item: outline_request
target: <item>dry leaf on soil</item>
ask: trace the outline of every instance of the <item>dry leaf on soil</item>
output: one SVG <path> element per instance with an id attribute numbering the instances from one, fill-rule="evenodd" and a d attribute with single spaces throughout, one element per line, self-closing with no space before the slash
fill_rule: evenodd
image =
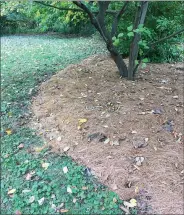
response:
<path id="1" fill-rule="evenodd" d="M 87 119 L 83 118 L 82 118 L 78 120 L 78 129 L 81 129 L 82 124 L 86 123 L 87 121 Z"/>
<path id="2" fill-rule="evenodd" d="M 67 146 L 62 150 L 65 152 L 69 150 L 70 148 L 71 147 Z"/>
<path id="3" fill-rule="evenodd" d="M 36 147 L 35 146 L 34 151 L 38 153 L 42 151 L 45 147 L 46 146 L 41 146 L 43 147 Z"/>

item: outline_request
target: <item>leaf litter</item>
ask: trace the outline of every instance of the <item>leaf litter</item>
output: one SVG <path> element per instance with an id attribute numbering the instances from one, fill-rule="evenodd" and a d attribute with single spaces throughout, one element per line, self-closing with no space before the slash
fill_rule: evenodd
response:
<path id="1" fill-rule="evenodd" d="M 181 213 L 183 209 L 181 201 L 183 195 L 181 192 L 182 188 L 182 184 L 178 183 L 181 179 L 179 173 L 182 169 L 182 144 L 180 143 L 183 139 L 174 134 L 183 133 L 182 113 L 183 103 L 182 74 L 173 67 L 171 69 L 169 64 L 148 64 L 148 73 L 141 70 L 135 82 L 131 82 L 120 78 L 114 63 L 108 56 L 102 56 L 96 55 L 84 60 L 78 64 L 69 66 L 44 83 L 40 87 L 40 91 L 33 101 L 32 110 L 35 116 L 30 124 L 30 126 L 42 133 L 43 138 L 51 145 L 53 150 L 57 152 L 67 146 L 73 149 L 66 152 L 69 156 L 88 167 L 85 172 L 86 176 L 91 174 L 91 170 L 95 176 L 111 189 L 116 191 L 119 196 L 123 199 L 130 199 L 134 197 L 136 187 L 143 188 L 152 196 L 150 203 L 154 209 L 160 214 L 177 213 Z M 51 128 L 59 131 L 55 139 L 46 138 L 45 131 L 48 130 L 52 134 Z M 111 146 L 110 142 L 114 140 L 114 135 L 118 141 L 125 136 L 127 137 L 118 145 Z M 139 166 L 131 162 L 134 157 L 141 157 L 146 158 L 146 163 L 140 159 L 137 161 Z M 127 178 L 132 181 L 132 185 L 129 189 L 121 184 L 126 184 Z M 181 170 L 173 171 L 173 163 L 178 163 Z M 87 122 L 83 122 L 78 130 L 79 123 L 79 119 L 87 119 Z M 160 80 L 168 79 L 168 83 L 162 83 Z M 158 181 L 165 181 L 166 184 L 161 183 L 158 187 Z M 70 123 L 65 123 L 66 118 L 70 118 Z M 57 141 L 58 136 L 62 136 L 62 141 Z M 168 185 L 172 179 L 172 187 Z M 167 121 L 171 118 L 174 123 Z M 88 73 L 84 71 L 90 71 L 90 78 Z M 101 108 L 85 108 L 88 107 L 97 107 Z M 39 123 L 43 125 L 42 129 L 39 125 Z M 178 98 L 173 99 L 177 94 Z M 60 89 L 56 88 L 60 85 Z M 60 95 L 62 90 L 62 98 Z M 174 108 L 178 108 L 176 112 Z"/>

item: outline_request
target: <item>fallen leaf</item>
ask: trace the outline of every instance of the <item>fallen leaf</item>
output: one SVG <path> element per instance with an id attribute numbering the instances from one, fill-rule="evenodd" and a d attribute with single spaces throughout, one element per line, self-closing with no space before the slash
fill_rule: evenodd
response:
<path id="1" fill-rule="evenodd" d="M 39 205 L 43 205 L 45 198 L 44 197 L 39 200 L 38 201 Z"/>
<path id="2" fill-rule="evenodd" d="M 67 166 L 63 167 L 63 172 L 66 174 L 68 172 L 68 168 L 66 167 Z"/>
<path id="3" fill-rule="evenodd" d="M 160 108 L 156 108 L 152 110 L 152 113 L 155 114 L 162 114 L 163 112 Z"/>
<path id="4" fill-rule="evenodd" d="M 140 170 L 140 168 L 136 165 L 132 165 L 138 170 Z"/>
<path id="5" fill-rule="evenodd" d="M 87 119 L 83 118 L 81 119 L 79 119 L 78 122 L 78 129 L 81 129 L 81 125 L 87 122 Z"/>
<path id="6" fill-rule="evenodd" d="M 72 188 L 71 190 L 70 186 L 67 187 L 67 192 L 70 193 L 72 193 Z"/>
<path id="7" fill-rule="evenodd" d="M 108 137 L 104 142 L 104 144 L 108 144 L 110 141 L 110 139 Z"/>
<path id="8" fill-rule="evenodd" d="M 119 146 L 120 144 L 118 140 L 115 140 L 114 142 L 113 140 L 111 144 L 114 145 Z"/>
<path id="9" fill-rule="evenodd" d="M 35 146 L 34 151 L 38 153 L 42 151 L 45 147 L 46 146 L 41 146 L 43 147 L 36 147 Z"/>
<path id="10" fill-rule="evenodd" d="M 113 184 L 112 187 L 113 190 L 117 190 L 118 188 L 116 184 Z"/>
<path id="11" fill-rule="evenodd" d="M 23 192 L 21 193 L 26 193 L 31 192 L 31 190 L 25 189 L 21 191 Z"/>
<path id="12" fill-rule="evenodd" d="M 157 147 L 155 146 L 153 146 L 154 150 L 157 151 Z"/>
<path id="13" fill-rule="evenodd" d="M 77 199 L 75 197 L 73 200 L 74 205 L 76 203 Z"/>
<path id="14" fill-rule="evenodd" d="M 82 190 L 87 190 L 89 188 L 84 186 L 83 185 Z"/>
<path id="15" fill-rule="evenodd" d="M 137 207 L 137 201 L 135 199 L 131 199 L 130 202 L 124 201 L 123 203 L 126 207 L 131 208 L 135 207 L 136 205 Z"/>
<path id="16" fill-rule="evenodd" d="M 178 99 L 178 96 L 176 95 L 172 97 L 175 99 Z"/>
<path id="17" fill-rule="evenodd" d="M 25 179 L 29 181 L 29 179 L 30 181 L 33 175 L 29 173 L 28 172 L 25 178 Z"/>
<path id="18" fill-rule="evenodd" d="M 132 199 L 131 198 L 130 203 L 132 206 L 133 207 L 137 206 L 137 200 L 136 199 Z"/>
<path id="19" fill-rule="evenodd" d="M 114 196 L 113 201 L 115 204 L 117 201 L 117 200 Z"/>
<path id="20" fill-rule="evenodd" d="M 55 194 L 52 194 L 51 197 L 53 199 L 56 197 Z"/>
<path id="21" fill-rule="evenodd" d="M 52 203 L 51 208 L 55 210 L 56 209 L 56 205 Z"/>
<path id="22" fill-rule="evenodd" d="M 35 201 L 35 197 L 33 196 L 31 196 L 29 200 L 29 203 L 33 203 Z"/>
<path id="23" fill-rule="evenodd" d="M 139 187 L 137 185 L 135 189 L 135 193 L 136 195 L 139 191 Z"/>
<path id="24" fill-rule="evenodd" d="M 58 207 L 60 210 L 64 205 L 64 203 L 61 203 Z"/>
<path id="25" fill-rule="evenodd" d="M 3 158 L 7 158 L 11 155 L 7 154 L 3 156 L 5 157 Z"/>
<path id="26" fill-rule="evenodd" d="M 134 130 L 130 133 L 134 134 L 137 134 L 137 131 Z"/>
<path id="27" fill-rule="evenodd" d="M 70 148 L 71 147 L 67 146 L 62 150 L 65 152 L 69 150 Z"/>
<path id="28" fill-rule="evenodd" d="M 12 189 L 8 191 L 8 195 L 14 194 L 16 191 L 16 189 Z"/>
<path id="29" fill-rule="evenodd" d="M 130 213 L 129 209 L 122 206 L 119 206 L 121 210 L 123 210 L 126 214 L 130 214 Z"/>
<path id="30" fill-rule="evenodd" d="M 21 211 L 17 210 L 16 212 L 15 210 L 15 215 L 22 215 Z"/>
<path id="31" fill-rule="evenodd" d="M 8 115 L 11 119 L 12 115 L 12 112 L 8 112 Z"/>
<path id="32" fill-rule="evenodd" d="M 143 148 L 147 146 L 148 145 L 146 141 L 144 140 L 133 140 L 133 145 L 135 149 L 139 148 Z"/>
<path id="33" fill-rule="evenodd" d="M 69 211 L 70 210 L 65 209 L 61 209 L 60 211 L 61 213 L 65 213 Z"/>
<path id="34" fill-rule="evenodd" d="M 61 137 L 60 135 L 57 139 L 57 141 L 59 141 L 60 142 L 62 138 Z"/>
<path id="35" fill-rule="evenodd" d="M 85 175 L 89 177 L 90 176 L 92 175 L 91 170 L 90 168 L 85 168 L 84 173 Z"/>
<path id="36" fill-rule="evenodd" d="M 148 142 L 149 138 L 145 138 L 145 142 Z"/>
<path id="37" fill-rule="evenodd" d="M 136 166 L 141 166 L 143 161 L 144 161 L 144 157 L 140 156 L 142 157 L 137 156 L 136 158 L 135 156 L 135 162 Z"/>
<path id="38" fill-rule="evenodd" d="M 48 169 L 49 165 L 49 163 L 42 163 L 42 169 L 43 167 L 46 171 Z"/>
<path id="39" fill-rule="evenodd" d="M 24 144 L 21 143 L 17 148 L 20 149 L 24 148 Z"/>
<path id="40" fill-rule="evenodd" d="M 12 134 L 12 130 L 11 129 L 7 129 L 6 131 L 7 135 L 11 135 Z"/>

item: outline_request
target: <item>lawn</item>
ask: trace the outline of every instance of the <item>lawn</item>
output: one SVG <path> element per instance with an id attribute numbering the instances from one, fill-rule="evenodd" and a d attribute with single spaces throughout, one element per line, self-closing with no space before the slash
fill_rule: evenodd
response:
<path id="1" fill-rule="evenodd" d="M 45 144 L 41 138 L 32 130 L 27 125 L 31 116 L 30 105 L 32 96 L 36 94 L 40 83 L 47 79 L 56 72 L 70 64 L 75 63 L 93 54 L 105 52 L 105 47 L 101 46 L 101 42 L 91 38 L 60 38 L 48 36 L 10 36 L 1 38 L 1 90 L 1 138 L 2 142 L 1 147 L 1 161 L 2 165 L 1 182 L 1 214 L 58 214 L 62 213 L 67 214 L 119 214 L 124 212 L 118 207 L 122 202 L 117 195 L 98 182 L 91 174 L 90 169 L 78 165 L 70 158 L 65 155 L 59 155 L 54 153 L 47 147 L 41 147 Z"/>

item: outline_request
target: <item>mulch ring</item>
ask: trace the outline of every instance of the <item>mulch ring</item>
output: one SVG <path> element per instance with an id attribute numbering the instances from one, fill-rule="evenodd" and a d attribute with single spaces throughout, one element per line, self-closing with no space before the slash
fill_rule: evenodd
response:
<path id="1" fill-rule="evenodd" d="M 96 56 L 86 59 L 76 65 L 71 65 L 59 72 L 40 86 L 40 90 L 37 96 L 33 99 L 32 108 L 34 115 L 31 125 L 52 147 L 56 151 L 60 153 L 66 153 L 79 163 L 87 166 L 98 179 L 112 190 L 116 192 L 124 201 L 133 198 L 138 199 L 139 213 L 176 214 L 183 214 L 183 181 L 184 177 L 183 150 L 183 118 L 183 69 L 181 64 L 148 64 L 147 68 L 142 70 L 135 81 L 128 81 L 120 78 L 116 67 L 112 59 L 107 56 Z"/>

